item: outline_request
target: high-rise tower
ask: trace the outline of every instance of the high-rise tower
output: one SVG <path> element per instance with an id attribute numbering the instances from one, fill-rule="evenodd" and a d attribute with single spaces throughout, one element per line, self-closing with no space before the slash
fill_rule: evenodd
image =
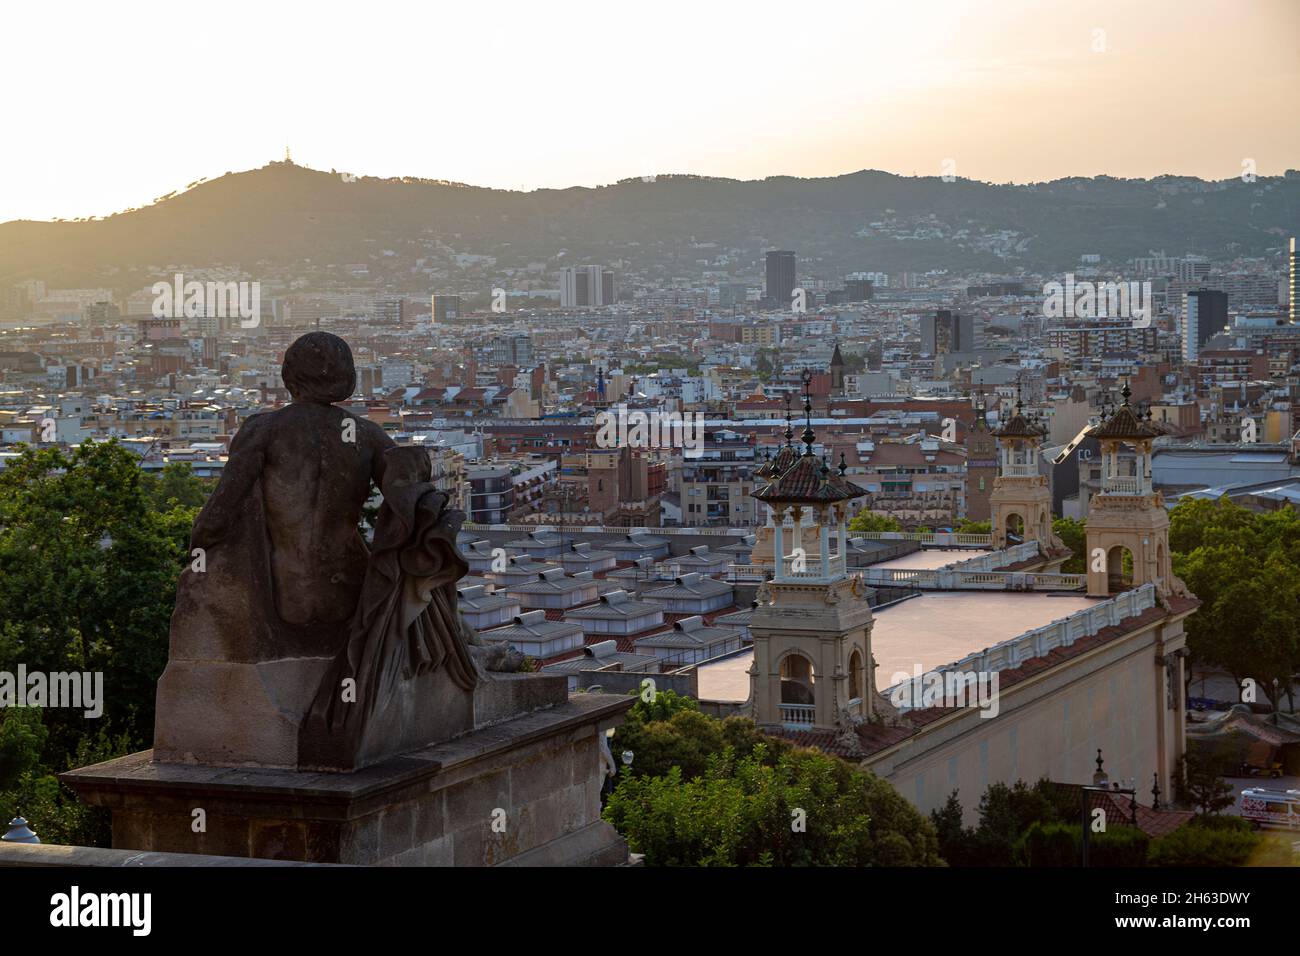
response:
<path id="1" fill-rule="evenodd" d="M 789 308 L 793 297 L 793 291 L 796 285 L 796 252 L 785 250 L 768 251 L 765 256 L 766 280 L 765 292 L 766 298 L 772 300 L 781 307 Z"/>

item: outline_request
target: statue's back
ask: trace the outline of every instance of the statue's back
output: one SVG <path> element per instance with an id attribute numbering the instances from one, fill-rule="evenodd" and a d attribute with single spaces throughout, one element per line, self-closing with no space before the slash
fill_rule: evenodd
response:
<path id="1" fill-rule="evenodd" d="M 365 572 L 366 550 L 358 531 L 361 510 L 369 494 L 379 455 L 372 424 L 357 419 L 334 405 L 295 404 L 269 414 L 275 417 L 266 446 L 261 481 L 271 549 L 271 563 L 277 613 L 288 623 L 301 624 L 315 621 L 336 622 L 351 617 Z"/>

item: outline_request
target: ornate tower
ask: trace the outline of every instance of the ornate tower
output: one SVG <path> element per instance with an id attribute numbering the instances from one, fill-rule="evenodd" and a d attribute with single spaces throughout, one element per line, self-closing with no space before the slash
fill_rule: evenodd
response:
<path id="1" fill-rule="evenodd" d="M 1162 595 L 1187 593 L 1181 581 L 1173 576 L 1169 551 L 1169 522 L 1162 495 L 1152 488 L 1151 468 L 1153 440 L 1162 433 L 1150 420 L 1149 410 L 1145 417 L 1130 405 L 1131 391 L 1127 383 L 1121 392 L 1122 405 L 1087 432 L 1101 444 L 1102 488 L 1089 502 L 1086 539 L 1089 595 L 1104 596 L 1154 582 Z M 1130 459 L 1124 452 L 1128 447 L 1134 451 Z"/>
<path id="2" fill-rule="evenodd" d="M 875 667 L 870 645 L 872 614 L 860 578 L 846 574 L 848 502 L 866 493 L 844 477 L 845 463 L 833 470 L 813 452 L 815 437 L 811 427 L 811 400 L 805 385 L 805 411 L 808 421 L 802 437 L 805 448 L 779 474 L 769 473 L 769 481 L 752 496 L 771 507 L 775 557 L 773 578 L 762 586 L 750 624 L 754 645 L 754 663 L 750 669 L 752 710 L 756 723 L 790 729 L 833 731 L 848 739 L 857 725 L 892 710 L 875 691 Z M 803 524 L 809 513 L 813 523 Z"/>
<path id="3" fill-rule="evenodd" d="M 988 423 L 985 406 L 981 397 L 976 400 L 974 423 L 967 433 L 965 442 L 966 456 L 966 506 L 965 517 L 973 521 L 991 520 L 992 516 L 991 497 L 998 472 L 997 441 Z"/>
<path id="4" fill-rule="evenodd" d="M 998 476 L 994 479 L 991 500 L 993 547 L 1004 548 L 1024 541 L 1037 540 L 1046 548 L 1054 547 L 1051 516 L 1051 496 L 1046 476 L 1039 472 L 1039 449 L 1047 431 L 1036 418 L 1023 414 L 1023 403 L 1017 399 L 1015 416 L 991 434 L 997 439 L 1000 454 Z"/>
<path id="5" fill-rule="evenodd" d="M 845 363 L 838 342 L 836 342 L 830 364 L 832 395 L 844 395 L 844 381 Z"/>

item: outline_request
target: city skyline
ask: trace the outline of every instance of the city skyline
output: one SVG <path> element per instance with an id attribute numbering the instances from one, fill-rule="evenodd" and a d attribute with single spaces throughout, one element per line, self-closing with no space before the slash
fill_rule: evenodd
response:
<path id="1" fill-rule="evenodd" d="M 329 7 L 139 1 L 125 12 L 77 1 L 6 16 L 9 149 L 0 150 L 0 747 L 0 870 L 12 869 L 12 929 L 99 927 L 191 939 L 198 901 L 216 900 L 244 940 L 265 931 L 218 892 L 274 872 L 285 893 L 252 894 L 252 916 L 291 929 L 309 867 L 339 865 L 334 881 L 401 868 L 604 868 L 606 887 L 625 869 L 869 867 L 888 907 L 919 888 L 893 868 L 998 868 L 965 903 L 983 911 L 1014 898 L 1060 918 L 1062 890 L 1084 888 L 1072 928 L 1294 928 L 1269 868 L 1300 867 L 1300 130 L 1293 120 L 1300 0 L 942 0 L 630 6 L 592 3 Z M 365 877 L 349 897 L 380 921 L 409 915 L 403 899 Z M 1212 885 L 1134 894 L 1134 876 L 1214 867 Z"/>
<path id="2" fill-rule="evenodd" d="M 781 6 L 702 11 L 671 5 L 653 18 L 576 3 L 567 15 L 523 8 L 380 14 L 314 21 L 240 5 L 216 17 L 205 7 L 166 11 L 166 35 L 183 40 L 249 23 L 236 69 L 185 74 L 164 84 L 155 59 L 122 55 L 139 40 L 146 13 L 133 22 L 91 7 L 78 13 L 93 28 L 62 39 L 64 53 L 98 76 L 91 86 L 49 69 L 42 44 L 24 44 L 0 71 L 11 88 L 42 75 L 42 88 L 11 107 L 15 127 L 40 133 L 42 149 L 11 150 L 1 162 L 0 221 L 104 216 L 141 205 L 199 179 L 259 166 L 290 149 L 299 164 L 381 177 L 418 176 L 511 190 L 603 185 L 630 177 L 675 173 L 743 179 L 834 176 L 861 169 L 1017 183 L 1099 174 L 1134 179 L 1169 174 L 1215 179 L 1282 174 L 1300 158 L 1300 126 L 1284 122 L 1300 68 L 1290 41 L 1300 27 L 1300 8 L 1281 0 L 1239 6 L 1211 0 L 1182 4 L 1002 4 L 992 10 L 933 0 L 920 30 L 916 15 L 877 4 L 845 11 L 817 3 L 799 10 L 806 35 L 769 29 Z M 59 30 L 58 12 L 19 12 L 16 35 L 45 35 Z M 576 98 L 600 122 L 574 128 L 560 107 Z M 469 87 L 437 93 L 438 78 L 468 78 Z M 681 47 L 704 51 L 682 62 Z M 1222 19 L 1232 30 L 1206 29 Z"/>

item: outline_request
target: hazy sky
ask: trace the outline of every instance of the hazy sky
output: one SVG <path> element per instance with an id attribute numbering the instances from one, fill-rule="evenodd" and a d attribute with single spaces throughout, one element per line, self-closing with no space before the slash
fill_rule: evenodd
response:
<path id="1" fill-rule="evenodd" d="M 704 0 L 477 2 L 187 2 L 69 3 L 47 0 L 0 6 L 4 137 L 0 141 L 0 220 L 102 215 L 150 201 L 199 178 L 260 166 L 290 149 L 298 164 L 376 176 L 412 175 L 514 189 L 598 184 L 647 173 L 685 172 L 751 179 L 777 174 L 823 177 L 871 167 L 904 174 L 939 175 L 951 159 L 957 175 L 997 182 L 1042 180 L 1077 174 L 1237 176 L 1250 158 L 1262 176 L 1300 167 L 1300 0 L 795 0 L 735 3 Z"/>

